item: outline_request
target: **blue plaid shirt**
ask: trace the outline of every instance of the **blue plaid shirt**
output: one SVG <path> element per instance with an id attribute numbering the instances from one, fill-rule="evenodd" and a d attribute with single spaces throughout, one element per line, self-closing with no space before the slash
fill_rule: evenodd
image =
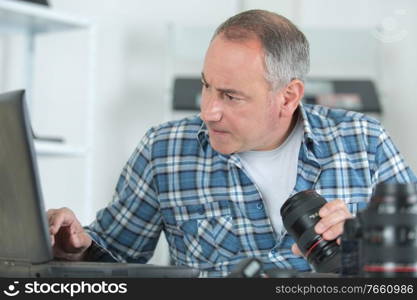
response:
<path id="1" fill-rule="evenodd" d="M 275 232 L 267 215 L 262 198 L 254 183 L 250 179 L 237 155 L 221 155 L 210 146 L 206 127 L 198 115 L 191 118 L 165 123 L 148 131 L 125 166 L 119 179 L 113 201 L 105 208 L 98 212 L 96 219 L 87 229 L 99 251 L 93 251 L 92 259 L 145 263 L 151 258 L 162 230 L 164 231 L 169 245 L 170 255 L 174 264 L 191 266 L 203 270 L 207 276 L 226 276 L 240 260 L 246 257 L 257 257 L 269 268 L 293 268 L 303 271 L 311 270 L 308 264 L 303 258 L 294 255 L 290 248 L 294 241 L 284 230 L 279 233 Z M 328 200 L 343 199 L 353 214 L 364 207 L 370 198 L 374 186 L 379 182 L 416 182 L 417 178 L 407 166 L 389 137 L 378 121 L 359 113 L 303 104 L 299 109 L 303 120 L 304 134 L 299 156 L 296 184 L 292 194 L 307 189 L 314 189 Z"/>

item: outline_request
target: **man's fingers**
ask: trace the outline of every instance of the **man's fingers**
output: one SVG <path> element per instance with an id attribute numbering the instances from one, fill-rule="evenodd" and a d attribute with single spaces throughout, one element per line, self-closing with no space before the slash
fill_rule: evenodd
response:
<path id="1" fill-rule="evenodd" d="M 57 234 L 61 227 L 66 226 L 70 226 L 74 223 L 75 217 L 68 208 L 62 208 L 60 209 L 52 209 L 47 212 L 50 231 L 51 234 Z"/>
<path id="2" fill-rule="evenodd" d="M 48 220 L 49 226 L 49 230 L 51 237 L 51 242 L 52 246 L 62 247 L 64 245 L 61 243 L 65 243 L 71 248 L 76 248 L 79 246 L 73 244 L 80 244 L 80 242 L 76 235 L 80 230 L 81 226 L 75 218 L 71 210 L 64 208 L 59 209 L 51 209 L 47 211 Z"/>
<path id="3" fill-rule="evenodd" d="M 65 216 L 61 214 L 56 214 L 55 216 L 51 217 L 50 224 L 49 223 L 50 229 L 51 234 L 57 234 L 59 230 L 62 226 L 64 222 Z"/>
<path id="4" fill-rule="evenodd" d="M 72 248 L 76 249 L 80 248 L 80 239 L 78 235 L 74 233 L 70 232 L 69 236 L 68 239 L 69 237 L 69 242 Z"/>
<path id="5" fill-rule="evenodd" d="M 297 244 L 294 243 L 291 248 L 292 252 L 296 255 L 298 256 L 302 256 L 303 255 L 297 245 Z"/>
<path id="6" fill-rule="evenodd" d="M 60 213 L 59 210 L 51 209 L 52 210 L 48 210 L 47 214 L 48 216 L 49 230 L 52 235 L 54 235 L 58 232 L 60 227 L 64 220 L 64 218 L 63 213 Z"/>
<path id="7" fill-rule="evenodd" d="M 73 212 L 67 208 L 62 208 L 60 209 L 52 209 L 47 211 L 49 228 L 54 256 L 64 259 L 71 260 L 82 260 L 86 250 L 89 248 L 92 243 L 92 239 L 84 230 L 80 223 L 76 218 Z"/>
<path id="8" fill-rule="evenodd" d="M 340 209 L 345 210 L 348 212 L 348 210 L 344 201 L 340 199 L 336 199 L 327 203 L 319 210 L 319 214 L 321 218 L 323 218 L 332 213 L 335 211 L 340 210 Z"/>
<path id="9" fill-rule="evenodd" d="M 347 210 L 343 209 L 336 209 L 338 210 L 334 210 L 331 214 L 329 214 L 324 217 L 317 223 L 315 227 L 315 231 L 319 234 L 321 234 L 328 230 L 335 225 L 347 219 L 352 217 L 352 216 Z"/>
<path id="10" fill-rule="evenodd" d="M 344 221 L 352 217 L 344 201 L 340 200 L 335 200 L 325 204 L 319 211 L 319 214 L 321 218 L 319 222 L 315 225 L 315 229 L 316 233 L 321 235 L 326 240 L 332 240 L 337 239 L 337 242 L 340 246 L 340 236 L 343 232 Z M 294 243 L 291 248 L 292 252 L 296 255 L 303 256 L 298 246 Z"/>
<path id="11" fill-rule="evenodd" d="M 326 240 L 333 240 L 340 236 L 343 232 L 344 221 L 331 227 L 325 232 L 322 235 L 322 237 Z"/>
<path id="12" fill-rule="evenodd" d="M 82 251 L 86 249 L 91 245 L 92 241 L 91 237 L 83 230 L 79 231 L 75 231 L 71 232 L 70 237 L 69 236 L 71 246 L 73 251 L 76 252 Z"/>
<path id="13" fill-rule="evenodd" d="M 83 232 L 77 232 L 76 230 L 72 230 L 71 229 L 69 238 L 71 239 L 71 243 L 74 247 L 75 248 L 79 248 L 83 246 L 83 240 L 85 240 L 85 238 L 83 236 Z"/>

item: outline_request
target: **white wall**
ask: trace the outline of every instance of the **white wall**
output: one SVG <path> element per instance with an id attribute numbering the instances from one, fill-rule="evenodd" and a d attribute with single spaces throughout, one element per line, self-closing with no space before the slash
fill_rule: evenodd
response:
<path id="1" fill-rule="evenodd" d="M 323 28 L 358 29 L 369 35 L 369 43 L 376 43 L 377 49 L 377 66 L 374 78 L 378 86 L 384 112 L 380 119 L 413 170 L 417 173 L 417 156 L 415 152 L 417 148 L 417 119 L 415 115 L 417 111 L 417 91 L 415 87 L 416 78 L 415 71 L 417 67 L 417 11 L 417 2 L 411 0 L 389 1 L 369 0 L 365 1 L 357 0 L 343 1 L 316 0 L 312 1 L 302 1 L 301 10 L 299 17 L 301 26 L 311 28 Z M 344 75 L 345 69 L 334 71 L 339 76 Z M 359 44 L 356 49 L 367 49 L 367 45 Z M 362 58 L 358 56 L 358 62 Z M 362 72 L 358 68 L 358 73 Z M 338 67 L 337 63 L 334 67 Z"/>
<path id="2" fill-rule="evenodd" d="M 416 91 L 414 87 L 417 56 L 417 4 L 414 0 L 393 1 L 387 0 L 351 1 L 333 0 L 279 0 L 213 1 L 179 0 L 174 1 L 112 0 L 101 1 L 97 0 L 50 0 L 52 9 L 83 16 L 92 19 L 97 25 L 96 95 L 93 148 L 94 157 L 93 172 L 93 197 L 88 204 L 92 213 L 110 201 L 121 169 L 140 139 L 148 128 L 163 121 L 170 115 L 167 103 L 167 78 L 170 71 L 167 61 L 171 51 L 167 31 L 167 24 L 171 22 L 196 26 L 217 25 L 240 9 L 265 8 L 283 14 L 303 28 L 330 28 L 359 29 L 369 33 L 380 45 L 377 55 L 378 69 L 374 73 L 379 84 L 385 113 L 381 119 L 411 166 L 417 172 L 417 141 L 415 131 L 417 120 L 414 115 L 417 111 Z M 63 134 L 68 141 L 79 145 L 86 141 L 83 133 L 84 119 L 83 100 L 88 89 L 86 85 L 87 60 L 88 56 L 86 50 L 88 39 L 85 33 L 75 32 L 42 37 L 37 43 L 38 52 L 43 54 L 35 61 L 36 72 L 33 121 L 41 134 Z M 75 210 L 85 224 L 92 219 L 94 215 L 85 212 L 82 200 L 84 184 L 80 171 L 84 163 L 83 158 L 70 158 L 63 160 L 52 158 L 40 158 L 47 207 L 67 206 Z M 21 47 L 14 48 L 9 45 L 20 43 L 7 36 L 0 45 L 1 89 L 19 87 L 22 81 L 19 71 Z M 372 35 L 376 25 L 385 25 L 385 38 L 403 30 L 407 32 L 406 36 L 397 41 L 391 41 Z M 166 264 L 166 253 L 162 248 L 153 262 Z M 344 69 L 336 66 L 331 72 L 343 77 Z M 325 69 L 319 65 L 313 67 L 316 74 Z M 192 68 L 199 70 L 198 64 Z"/>

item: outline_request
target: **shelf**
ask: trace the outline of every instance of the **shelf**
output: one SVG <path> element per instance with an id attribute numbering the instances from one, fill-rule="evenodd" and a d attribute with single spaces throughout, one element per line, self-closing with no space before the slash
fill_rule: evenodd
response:
<path id="1" fill-rule="evenodd" d="M 44 7 L 40 5 L 9 0 L 2 0 L 0 3 L 0 26 L 3 30 L 29 32 L 33 34 L 42 33 L 62 31 L 74 29 L 87 28 L 91 25 L 88 20 L 80 18 L 54 11 L 53 8 L 48 7 Z"/>
<path id="2" fill-rule="evenodd" d="M 84 142 L 71 144 L 34 139 L 34 150 L 39 161 L 41 172 L 40 176 L 45 192 L 45 199 L 49 207 L 59 207 L 65 202 L 74 204 L 76 212 L 83 224 L 89 222 L 94 218 L 95 213 L 92 209 L 91 202 L 93 198 L 93 162 L 91 141 L 93 134 L 94 117 L 95 83 L 96 37 L 96 25 L 93 20 L 80 16 L 67 14 L 66 12 L 58 11 L 53 7 L 39 5 L 21 1 L 0 0 L 0 36 L 5 35 L 6 39 L 0 43 L 7 46 L 3 54 L 3 59 L 9 59 L 15 56 L 15 46 L 19 46 L 16 59 L 23 62 L 22 68 L 19 68 L 24 81 L 21 86 L 26 90 L 26 101 L 31 105 L 31 98 L 34 94 L 34 76 L 35 62 L 37 55 L 37 44 L 39 39 L 48 45 L 56 34 L 43 41 L 42 36 L 51 33 L 62 33 L 70 31 L 77 33 L 82 30 L 83 38 L 88 38 L 87 42 L 80 44 L 88 50 L 87 75 L 86 92 L 88 103 L 81 107 L 86 109 L 85 128 L 76 135 L 84 135 Z M 74 181 L 72 186 L 54 181 L 56 176 L 64 176 L 69 181 Z M 19 37 L 19 40 L 10 39 L 13 45 L 8 47 L 9 37 Z M 70 167 L 69 172 L 62 172 L 62 166 Z M 3 75 L 9 75 L 6 69 Z M 62 193 L 63 188 L 68 192 Z M 82 186 L 75 186 L 78 182 Z"/>
<path id="3" fill-rule="evenodd" d="M 35 141 L 35 149 L 37 154 L 41 156 L 50 156 L 73 157 L 81 157 L 86 155 L 87 151 L 85 148 L 79 147 L 70 146 L 66 144 L 55 143 L 49 142 L 43 142 Z"/>

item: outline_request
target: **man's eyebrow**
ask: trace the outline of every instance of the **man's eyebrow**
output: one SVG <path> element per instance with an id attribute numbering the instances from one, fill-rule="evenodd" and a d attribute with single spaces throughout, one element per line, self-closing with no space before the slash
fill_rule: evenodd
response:
<path id="1" fill-rule="evenodd" d="M 240 95 L 238 96 L 249 97 L 243 92 L 238 90 L 225 88 L 217 88 L 217 90 L 223 93 L 229 94 Z"/>
<path id="2" fill-rule="evenodd" d="M 238 90 L 227 88 L 217 88 L 215 89 L 223 93 L 238 95 L 248 98 L 248 94 L 247 96 L 244 92 Z M 203 83 L 209 85 L 206 80 L 203 71 L 201 74 L 201 79 Z"/>

